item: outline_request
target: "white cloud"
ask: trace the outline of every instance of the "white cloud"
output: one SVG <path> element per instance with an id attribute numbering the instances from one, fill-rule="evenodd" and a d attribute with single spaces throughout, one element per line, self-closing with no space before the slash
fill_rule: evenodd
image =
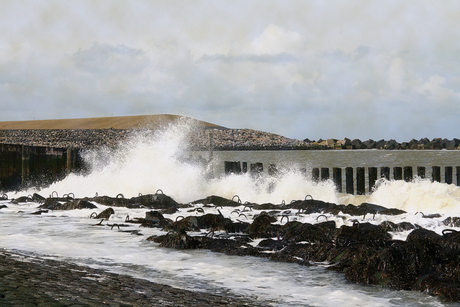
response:
<path id="1" fill-rule="evenodd" d="M 297 52 L 306 46 L 304 36 L 294 31 L 290 31 L 274 24 L 270 24 L 264 29 L 263 33 L 254 40 L 251 44 L 251 46 L 256 54 L 273 54 Z"/>

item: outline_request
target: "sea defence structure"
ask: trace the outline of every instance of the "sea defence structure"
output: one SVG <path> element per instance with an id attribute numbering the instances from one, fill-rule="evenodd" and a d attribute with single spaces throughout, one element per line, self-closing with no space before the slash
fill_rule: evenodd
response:
<path id="1" fill-rule="evenodd" d="M 188 144 L 183 144 L 193 150 L 273 150 L 308 149 L 308 144 L 302 141 L 291 139 L 274 134 L 248 129 L 230 129 L 206 122 L 174 115 L 131 116 L 56 120 L 43 120 L 0 122 L 0 191 L 15 190 L 29 186 L 46 185 L 62 178 L 67 174 L 73 171 L 85 171 L 85 166 L 81 158 L 84 151 L 90 149 L 104 146 L 113 148 L 134 133 L 144 130 L 153 130 L 162 129 L 173 123 L 183 120 L 195 128 L 188 131 Z"/>
<path id="2" fill-rule="evenodd" d="M 444 166 L 446 167 L 434 166 L 428 168 L 424 166 L 419 166 L 415 168 L 411 166 L 379 167 L 350 167 L 341 168 L 339 167 L 329 168 L 325 167 L 319 168 L 313 168 L 309 170 L 303 168 L 300 170 L 306 178 L 317 182 L 332 179 L 338 192 L 342 193 L 362 195 L 372 192 L 377 183 L 380 178 L 384 178 L 387 180 L 404 180 L 408 182 L 414 179 L 416 176 L 422 179 L 426 179 L 428 174 L 431 174 L 430 180 L 460 186 L 460 166 Z M 264 171 L 264 164 L 261 162 L 224 161 L 224 169 L 226 174 L 240 174 L 249 173 L 254 176 L 260 176 Z M 266 173 L 270 176 L 277 176 L 278 172 L 276 164 L 269 164 Z"/>
<path id="3" fill-rule="evenodd" d="M 81 155 L 85 150 L 104 146 L 113 148 L 134 133 L 143 130 L 152 130 L 161 129 L 185 118 L 177 115 L 158 115 L 91 118 L 56 120 L 41 120 L 0 122 L 0 191 L 16 190 L 24 187 L 46 185 L 62 178 L 72 171 L 82 172 L 86 170 Z M 299 150 L 332 149 L 459 149 L 460 140 L 434 139 L 430 141 L 426 139 L 399 144 L 393 140 L 375 142 L 371 140 L 364 142 L 355 139 L 310 141 L 307 139 L 303 141 L 288 138 L 275 134 L 249 129 L 231 129 L 206 122 L 187 118 L 187 122 L 196 128 L 188 131 L 187 145 L 191 150 L 206 151 L 244 150 Z M 367 171 L 361 169 L 327 170 L 312 169 L 312 179 L 325 178 L 331 173 L 336 180 L 338 189 L 345 185 L 338 179 L 340 174 L 347 174 L 346 178 L 356 178 L 356 182 L 347 184 L 346 192 L 360 194 L 364 191 L 361 177 L 364 172 L 369 181 L 368 187 L 373 187 L 375 169 L 371 168 Z M 455 179 L 450 168 L 445 168 L 445 182 L 459 181 L 459 171 L 457 166 Z M 244 164 L 237 167 L 236 163 L 232 166 L 225 167 L 235 173 L 246 170 Z M 260 173 L 264 165 L 255 163 L 252 167 L 249 163 L 249 171 Z M 276 166 L 268 166 L 268 173 L 273 174 L 276 170 Z M 434 180 L 441 181 L 436 174 L 437 170 L 432 170 Z M 400 170 L 394 170 L 395 179 L 399 178 Z M 381 176 L 386 177 L 386 171 L 381 171 Z M 420 176 L 422 171 L 416 170 Z"/>
<path id="4" fill-rule="evenodd" d="M 439 150 L 443 149 L 454 150 L 460 149 L 460 139 L 455 138 L 450 140 L 445 138 L 435 138 L 431 140 L 427 138 L 423 138 L 419 140 L 413 139 L 408 142 L 404 142 L 400 143 L 392 139 L 390 140 L 381 140 L 375 141 L 371 139 L 364 141 L 357 139 L 352 139 L 345 138 L 342 140 L 332 139 L 313 141 L 308 140 L 310 139 L 305 139 L 304 142 L 308 143 L 312 149 L 375 149 L 398 150 Z"/>

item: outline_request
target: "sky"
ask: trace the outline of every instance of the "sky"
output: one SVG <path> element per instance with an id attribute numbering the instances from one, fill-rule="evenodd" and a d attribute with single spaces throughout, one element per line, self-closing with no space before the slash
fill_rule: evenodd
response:
<path id="1" fill-rule="evenodd" d="M 362 140 L 395 139 L 400 142 L 423 138 L 460 138 L 460 5 L 460 1 L 427 1 L 423 0 L 391 1 L 338 0 L 324 1 L 256 1 L 177 1 L 173 0 L 163 1 L 46 1 L 0 0 L 0 121 L 161 114 L 183 115 L 231 128 L 248 128 L 270 132 L 297 139 L 358 138 Z"/>

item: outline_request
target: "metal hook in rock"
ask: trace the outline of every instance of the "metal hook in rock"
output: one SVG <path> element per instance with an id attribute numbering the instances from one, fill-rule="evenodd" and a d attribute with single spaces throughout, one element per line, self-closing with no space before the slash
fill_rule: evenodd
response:
<path id="1" fill-rule="evenodd" d="M 234 195 L 232 198 L 232 201 L 234 201 L 234 198 L 237 197 L 237 202 L 241 204 L 242 203 L 240 197 L 238 195 Z"/>

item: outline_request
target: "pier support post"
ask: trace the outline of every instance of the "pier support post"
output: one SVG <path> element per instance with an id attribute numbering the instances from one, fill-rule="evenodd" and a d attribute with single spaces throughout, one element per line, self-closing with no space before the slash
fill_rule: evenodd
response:
<path id="1" fill-rule="evenodd" d="M 237 174 L 241 173 L 241 166 L 240 161 L 225 161 L 225 173 L 227 174 L 232 173 Z"/>
<path id="2" fill-rule="evenodd" d="M 402 172 L 402 167 L 394 167 L 393 170 L 393 176 L 394 180 L 401 180 L 403 179 Z"/>
<path id="3" fill-rule="evenodd" d="M 346 170 L 346 193 L 349 194 L 354 194 L 354 188 L 353 184 L 354 182 L 353 173 L 353 168 L 351 167 L 347 167 Z"/>
<path id="4" fill-rule="evenodd" d="M 408 182 L 412 181 L 413 177 L 413 170 L 411 166 L 405 166 L 404 169 L 404 179 L 407 183 Z"/>
<path id="5" fill-rule="evenodd" d="M 248 169 L 247 164 L 247 162 L 242 162 L 242 171 L 243 173 L 247 173 Z"/>
<path id="6" fill-rule="evenodd" d="M 381 178 L 385 178 L 387 180 L 391 179 L 390 178 L 390 168 L 388 167 L 381 167 L 380 172 L 380 176 Z"/>
<path id="7" fill-rule="evenodd" d="M 360 195 L 364 195 L 365 193 L 365 168 L 363 167 L 359 167 L 358 166 L 356 175 L 357 183 L 357 194 Z"/>
<path id="8" fill-rule="evenodd" d="M 446 166 L 445 169 L 445 183 L 448 184 L 452 184 L 453 180 L 453 170 L 452 166 Z"/>
<path id="9" fill-rule="evenodd" d="M 418 166 L 420 167 L 417 167 L 417 173 L 418 177 L 420 177 L 422 179 L 426 178 L 426 168 L 422 166 Z"/>
<path id="10" fill-rule="evenodd" d="M 334 182 L 338 193 L 342 193 L 342 169 L 340 168 L 333 168 L 333 180 Z"/>
<path id="11" fill-rule="evenodd" d="M 324 181 L 328 180 L 330 175 L 329 170 L 329 168 L 321 168 L 321 180 Z"/>
<path id="12" fill-rule="evenodd" d="M 263 163 L 257 162 L 258 163 L 250 164 L 250 168 L 251 174 L 255 175 L 259 175 L 263 173 Z"/>
<path id="13" fill-rule="evenodd" d="M 320 173 L 319 168 L 313 168 L 312 171 L 312 179 L 314 182 L 318 182 L 319 181 L 319 177 Z"/>
<path id="14" fill-rule="evenodd" d="M 277 175 L 278 171 L 275 164 L 269 164 L 268 169 L 268 174 L 271 176 L 275 176 Z"/>
<path id="15" fill-rule="evenodd" d="M 369 192 L 372 192 L 372 190 L 374 186 L 377 179 L 377 168 L 375 167 L 370 167 L 368 168 L 369 184 Z"/>
<path id="16" fill-rule="evenodd" d="M 22 145 L 21 148 L 21 184 L 22 188 L 25 188 L 28 180 L 29 178 L 29 150 L 28 146 Z"/>
<path id="17" fill-rule="evenodd" d="M 432 179 L 433 183 L 434 181 L 441 182 L 441 180 L 440 167 L 438 166 L 433 166 L 432 169 Z"/>
<path id="18" fill-rule="evenodd" d="M 66 154 L 66 174 L 70 174 L 73 168 L 75 163 L 74 162 L 74 151 L 72 148 L 68 148 Z"/>
<path id="19" fill-rule="evenodd" d="M 460 166 L 457 166 L 456 169 L 457 185 L 458 186 L 460 186 Z"/>

